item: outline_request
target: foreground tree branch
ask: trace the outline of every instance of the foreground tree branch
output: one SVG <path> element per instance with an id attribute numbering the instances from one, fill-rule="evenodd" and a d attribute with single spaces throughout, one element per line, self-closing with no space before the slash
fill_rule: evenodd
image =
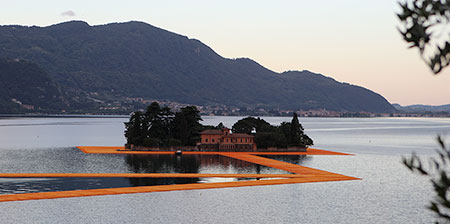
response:
<path id="1" fill-rule="evenodd" d="M 449 33 L 444 34 L 446 38 L 443 44 L 435 44 L 435 46 L 430 45 L 432 41 L 437 39 L 441 34 L 435 33 L 443 30 L 435 27 L 442 26 L 446 26 L 449 24 L 450 16 L 450 2 L 446 0 L 414 0 L 400 3 L 401 11 L 397 15 L 403 26 L 399 30 L 406 42 L 410 44 L 409 48 L 418 48 L 422 58 L 427 64 L 434 74 L 438 74 L 444 68 L 450 64 L 450 52 Z M 424 54 L 430 47 L 433 52 L 431 56 L 425 56 Z"/>
<path id="2" fill-rule="evenodd" d="M 449 173 L 450 169 L 450 148 L 447 148 L 442 138 L 439 135 L 437 138 L 440 148 L 437 150 L 438 158 L 430 158 L 428 162 L 429 163 L 425 163 L 416 155 L 414 154 L 409 158 L 403 158 L 403 163 L 412 171 L 429 177 L 434 189 L 436 194 L 428 207 L 431 210 L 442 220 L 446 223 L 450 222 L 450 201 L 448 195 L 450 184 Z M 424 163 L 429 165 L 426 168 L 424 165 Z"/>

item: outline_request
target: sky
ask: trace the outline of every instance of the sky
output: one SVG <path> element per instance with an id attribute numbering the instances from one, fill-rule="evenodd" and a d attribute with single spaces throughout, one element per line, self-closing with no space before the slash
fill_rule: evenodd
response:
<path id="1" fill-rule="evenodd" d="M 20 0 L 11 1 L 0 0 L 0 25 L 28 25 L 46 26 L 70 20 L 82 20 L 92 25 L 105 24 L 115 22 L 142 21 L 173 32 L 197 39 L 209 46 L 222 56 L 228 58 L 251 58 L 265 67 L 277 72 L 292 70 L 307 70 L 334 78 L 338 81 L 359 85 L 381 94 L 391 103 L 398 103 L 402 105 L 421 104 L 437 105 L 450 104 L 450 67 L 437 75 L 433 75 L 421 58 L 416 49 L 409 49 L 397 30 L 399 23 L 395 14 L 399 9 L 397 1 L 383 0 L 372 1 L 366 0 L 324 0 L 320 1 L 286 0 L 273 1 L 259 0 L 236 0 L 218 1 L 208 0 L 164 1 L 136 0 L 132 1 L 98 0 L 57 1 L 53 0 L 28 1 Z"/>

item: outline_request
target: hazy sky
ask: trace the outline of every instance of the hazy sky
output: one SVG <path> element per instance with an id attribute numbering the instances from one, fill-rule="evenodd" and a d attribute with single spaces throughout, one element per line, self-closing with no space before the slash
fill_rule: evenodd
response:
<path id="1" fill-rule="evenodd" d="M 195 0 L 177 1 L 156 1 L 144 0 L 140 1 L 84 0 L 71 1 L 51 0 L 29 1 L 18 0 L 10 1 L 0 0 L 2 6 L 0 10 L 0 25 L 12 24 L 45 26 L 71 20 L 83 20 L 93 25 L 134 20 L 142 21 L 167 30 L 200 40 L 221 55 L 228 58 L 247 57 L 253 59 L 269 69 L 279 72 L 290 70 L 308 70 L 332 77 L 339 81 L 363 86 L 381 94 L 392 103 L 399 103 L 403 105 L 416 104 L 430 104 L 434 105 L 450 103 L 450 68 L 435 77 L 419 57 L 417 50 L 408 49 L 397 30 L 398 22 L 394 13 L 398 10 L 397 1 L 379 0 L 374 1 L 364 0 L 325 0 L 319 1 L 285 0 L 273 1 L 255 0 L 199 1 Z"/>

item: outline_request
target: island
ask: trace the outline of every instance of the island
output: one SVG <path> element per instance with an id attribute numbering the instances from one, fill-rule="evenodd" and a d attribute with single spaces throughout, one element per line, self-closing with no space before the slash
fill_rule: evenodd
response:
<path id="1" fill-rule="evenodd" d="M 221 123 L 216 126 L 203 125 L 199 122 L 202 121 L 199 110 L 194 106 L 188 106 L 181 108 L 177 112 L 173 112 L 169 107 L 161 107 L 157 102 L 153 102 L 147 107 L 145 111 L 137 111 L 132 113 L 129 121 L 125 123 L 125 137 L 127 141 L 125 145 L 126 150 L 170 151 L 217 151 L 240 152 L 268 152 L 272 151 L 276 152 L 289 151 L 306 151 L 307 147 L 313 145 L 313 140 L 304 133 L 304 129 L 299 122 L 297 114 L 294 112 L 291 122 L 282 122 L 279 126 L 272 125 L 261 118 L 249 117 L 244 118 L 236 122 L 230 130 Z"/>

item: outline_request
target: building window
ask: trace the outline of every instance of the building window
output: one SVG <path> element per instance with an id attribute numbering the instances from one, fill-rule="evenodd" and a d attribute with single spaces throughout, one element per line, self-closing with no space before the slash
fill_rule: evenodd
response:
<path id="1" fill-rule="evenodd" d="M 243 142 L 241 137 L 240 142 L 242 143 Z"/>
<path id="2" fill-rule="evenodd" d="M 247 137 L 245 140 L 246 144 L 248 141 Z"/>
<path id="3" fill-rule="evenodd" d="M 206 137 L 205 142 L 208 142 L 208 139 Z"/>
<path id="4" fill-rule="evenodd" d="M 212 142 L 214 142 L 214 139 L 212 139 Z"/>

